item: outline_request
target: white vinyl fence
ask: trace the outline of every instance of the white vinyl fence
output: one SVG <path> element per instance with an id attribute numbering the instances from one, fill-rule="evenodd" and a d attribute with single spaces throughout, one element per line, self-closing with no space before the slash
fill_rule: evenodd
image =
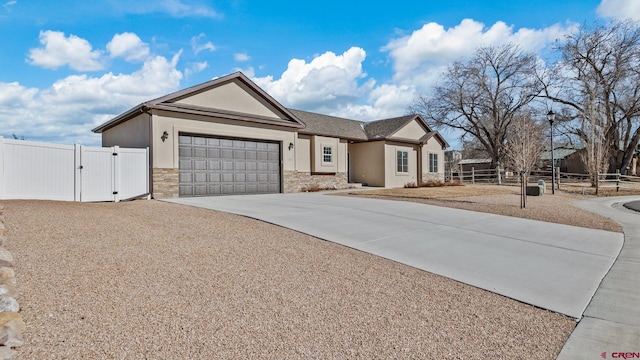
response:
<path id="1" fill-rule="evenodd" d="M 32 199 L 91 202 L 96 201 L 116 201 L 147 195 L 149 191 L 149 149 L 134 149 L 114 147 L 108 148 L 87 147 L 80 145 L 62 145 L 0 138 L 0 199 Z"/>

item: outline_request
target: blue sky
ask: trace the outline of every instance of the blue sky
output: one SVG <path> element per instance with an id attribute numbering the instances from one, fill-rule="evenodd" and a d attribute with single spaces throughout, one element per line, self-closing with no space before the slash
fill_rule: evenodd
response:
<path id="1" fill-rule="evenodd" d="M 100 136 L 89 132 L 92 128 L 141 102 L 236 71 L 242 71 L 285 106 L 355 119 L 370 120 L 403 115 L 414 97 L 429 90 L 438 79 L 439 72 L 453 61 L 471 55 L 475 46 L 511 42 L 518 44 L 525 50 L 545 54 L 555 41 L 584 24 L 616 18 L 640 18 L 640 0 L 440 1 L 332 1 L 313 2 L 232 0 L 226 1 L 170 0 L 157 1 L 121 0 L 86 1 L 0 0 L 0 50 L 0 136 L 9 137 L 15 134 L 29 140 L 100 145 Z"/>

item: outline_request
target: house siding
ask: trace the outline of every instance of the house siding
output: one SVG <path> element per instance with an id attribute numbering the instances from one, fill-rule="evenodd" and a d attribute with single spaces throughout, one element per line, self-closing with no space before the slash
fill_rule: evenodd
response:
<path id="1" fill-rule="evenodd" d="M 418 171 L 418 147 L 396 142 L 387 142 L 384 147 L 385 149 L 385 180 L 384 187 L 403 187 L 408 184 L 412 183 L 417 185 Z M 408 154 L 408 173 L 397 173 L 397 151 L 406 151 Z"/>
<path id="2" fill-rule="evenodd" d="M 421 158 L 422 162 L 421 168 L 422 176 L 422 182 L 425 183 L 432 181 L 444 181 L 445 175 L 444 170 L 445 172 L 445 158 L 444 151 L 441 144 L 434 138 L 431 138 L 427 143 L 422 146 L 422 154 Z M 437 172 L 430 172 L 429 161 L 429 154 L 437 154 L 438 158 L 438 167 Z"/>
<path id="3" fill-rule="evenodd" d="M 351 182 L 366 184 L 369 186 L 385 186 L 385 155 L 384 157 L 385 148 L 384 141 L 349 144 L 349 150 L 351 166 L 353 172 L 351 175 Z"/>

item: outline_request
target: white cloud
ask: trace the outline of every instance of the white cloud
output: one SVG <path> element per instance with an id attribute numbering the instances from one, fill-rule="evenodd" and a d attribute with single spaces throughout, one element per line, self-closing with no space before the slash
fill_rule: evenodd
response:
<path id="1" fill-rule="evenodd" d="M 215 51 L 216 49 L 214 45 L 209 40 L 205 43 L 200 43 L 201 40 L 206 38 L 206 36 L 203 32 L 198 35 L 191 38 L 191 45 L 194 52 L 196 54 L 204 50 Z"/>
<path id="2" fill-rule="evenodd" d="M 203 4 L 191 2 L 190 4 L 179 0 L 163 0 L 158 5 L 154 5 L 173 16 L 181 18 L 186 17 L 200 17 L 219 18 L 221 15 L 209 7 Z M 148 3 L 145 2 L 145 6 L 149 6 Z"/>
<path id="3" fill-rule="evenodd" d="M 149 49 L 148 44 L 144 43 L 137 35 L 133 33 L 126 32 L 121 34 L 116 34 L 107 45 L 106 48 L 112 58 L 120 57 L 124 57 L 126 61 L 143 61 L 149 54 Z"/>
<path id="4" fill-rule="evenodd" d="M 100 136 L 91 133 L 91 129 L 135 105 L 177 90 L 183 75 L 176 67 L 181 55 L 180 51 L 170 59 L 160 56 L 148 57 L 140 69 L 128 74 L 114 74 L 110 72 L 98 77 L 92 77 L 85 74 L 69 76 L 57 81 L 46 89 L 25 88 L 17 83 L 0 83 L 0 135 L 9 136 L 14 133 L 29 140 L 44 140 L 70 144 L 79 141 L 88 145 L 100 145 Z"/>
<path id="5" fill-rule="evenodd" d="M 17 1 L 15 0 L 10 0 L 3 4 L 3 6 L 7 11 L 11 11 L 11 9 L 15 4 L 16 6 Z"/>
<path id="6" fill-rule="evenodd" d="M 251 58 L 245 53 L 235 53 L 234 56 L 234 60 L 238 62 L 245 62 L 249 60 Z"/>
<path id="7" fill-rule="evenodd" d="M 255 82 L 276 99 L 287 106 L 305 109 L 316 109 L 323 107 L 337 108 L 340 104 L 344 104 L 358 98 L 373 85 L 369 82 L 361 86 L 357 82 L 366 76 L 362 69 L 362 63 L 365 59 L 366 53 L 362 48 L 352 47 L 341 55 L 337 55 L 329 51 L 314 58 L 308 63 L 301 59 L 293 59 L 289 61 L 288 67 L 280 77 L 274 80 L 273 76 L 254 78 Z"/>
<path id="8" fill-rule="evenodd" d="M 102 69 L 103 65 L 100 60 L 101 56 L 101 52 L 92 50 L 91 44 L 86 40 L 74 35 L 65 36 L 64 32 L 46 30 L 48 31 L 40 31 L 39 40 L 44 47 L 29 50 L 29 58 L 27 61 L 32 65 L 50 69 L 55 69 L 67 65 L 72 69 L 79 71 L 94 71 Z"/>
<path id="9" fill-rule="evenodd" d="M 621 20 L 631 19 L 636 20 L 640 20 L 640 1 L 636 0 L 602 0 L 597 9 L 597 14 L 602 17 L 613 18 Z"/>
<path id="10" fill-rule="evenodd" d="M 394 63 L 395 78 L 402 81 L 411 81 L 421 74 L 434 67 L 445 66 L 456 60 L 472 54 L 476 48 L 480 46 L 513 43 L 518 45 L 525 51 L 540 51 L 551 41 L 561 38 L 577 25 L 570 24 L 566 27 L 555 25 L 542 29 L 531 29 L 523 28 L 514 32 L 514 28 L 499 21 L 488 28 L 482 23 L 469 19 L 463 19 L 459 25 L 446 29 L 442 25 L 431 22 L 414 31 L 409 35 L 400 37 L 389 42 L 382 50 L 388 52 Z"/>
<path id="11" fill-rule="evenodd" d="M 193 74 L 195 74 L 201 72 L 206 69 L 209 65 L 208 66 L 208 62 L 204 61 L 205 62 L 200 62 L 193 64 L 189 68 L 185 69 L 185 77 L 187 77 L 187 78 Z"/>

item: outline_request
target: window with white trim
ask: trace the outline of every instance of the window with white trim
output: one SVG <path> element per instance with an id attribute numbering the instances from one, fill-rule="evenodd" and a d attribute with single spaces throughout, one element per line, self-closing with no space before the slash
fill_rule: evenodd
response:
<path id="1" fill-rule="evenodd" d="M 438 171 L 438 154 L 434 153 L 430 153 L 429 156 L 429 172 L 432 173 L 437 173 Z"/>
<path id="2" fill-rule="evenodd" d="M 330 146 L 323 146 L 322 149 L 323 150 L 322 155 L 322 163 L 332 163 L 333 156 L 332 151 L 332 147 Z"/>
<path id="3" fill-rule="evenodd" d="M 409 172 L 408 161 L 408 151 L 398 150 L 397 153 L 397 168 L 396 172 L 399 173 L 407 173 Z"/>

